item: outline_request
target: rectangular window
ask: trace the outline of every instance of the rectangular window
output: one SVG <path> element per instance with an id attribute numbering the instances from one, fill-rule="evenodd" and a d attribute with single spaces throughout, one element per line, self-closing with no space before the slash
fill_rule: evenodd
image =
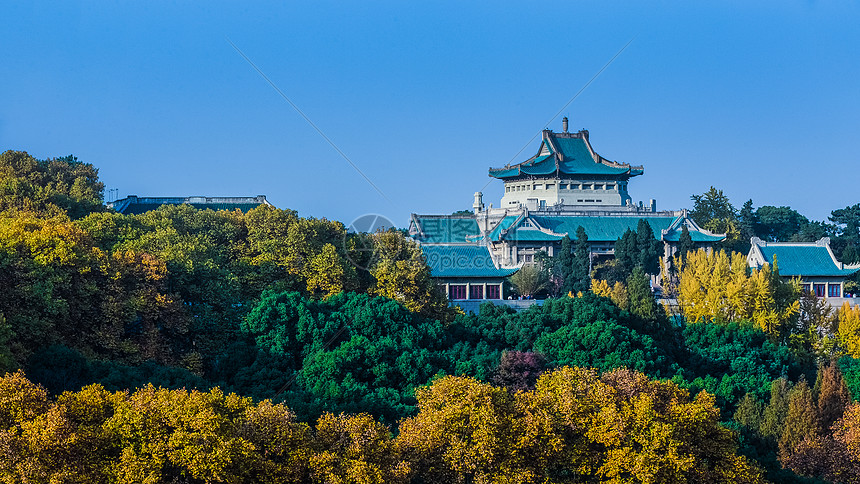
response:
<path id="1" fill-rule="evenodd" d="M 466 299 L 466 285 L 449 285 L 449 299 L 454 300 L 461 300 Z"/>
<path id="2" fill-rule="evenodd" d="M 595 201 L 592 199 L 586 199 L 585 202 L 588 203 L 592 203 Z"/>
<path id="3" fill-rule="evenodd" d="M 615 187 L 615 185 L 611 184 L 607 184 L 606 186 L 606 190 L 613 190 Z"/>
<path id="4" fill-rule="evenodd" d="M 811 284 L 801 284 L 802 290 L 802 291 L 806 293 L 811 292 Z"/>
<path id="5" fill-rule="evenodd" d="M 487 285 L 486 288 L 487 290 L 486 299 L 501 299 L 500 286 L 495 284 L 493 285 Z"/>
<path id="6" fill-rule="evenodd" d="M 588 184 L 583 184 L 582 187 L 583 190 L 590 190 L 592 187 L 592 185 Z"/>
<path id="7" fill-rule="evenodd" d="M 584 201 L 582 199 L 578 199 L 577 201 L 578 203 L 582 203 Z"/>
<path id="8" fill-rule="evenodd" d="M 578 184 L 571 184 L 570 187 L 570 189 L 575 190 L 580 188 L 580 185 Z"/>
<path id="9" fill-rule="evenodd" d="M 603 185 L 601 184 L 595 184 L 594 187 L 595 190 L 601 190 L 603 189 Z"/>
<path id="10" fill-rule="evenodd" d="M 822 284 L 816 283 L 813 286 L 814 292 L 817 297 L 825 297 L 825 284 L 821 283 Z"/>
<path id="11" fill-rule="evenodd" d="M 526 254 L 524 255 L 523 256 L 524 262 L 531 263 L 533 260 L 533 256 L 530 254 Z"/>
<path id="12" fill-rule="evenodd" d="M 542 184 L 535 184 L 534 187 L 535 190 L 538 190 L 543 189 L 544 185 Z"/>
<path id="13" fill-rule="evenodd" d="M 479 285 L 469 285 L 469 299 L 483 299 L 483 286 Z"/>
<path id="14" fill-rule="evenodd" d="M 559 185 L 559 189 L 565 190 L 566 188 L 567 190 L 568 185 L 563 183 Z"/>
<path id="15" fill-rule="evenodd" d="M 555 185 L 556 184 L 546 184 L 546 189 L 554 189 Z"/>
<path id="16" fill-rule="evenodd" d="M 841 285 L 839 284 L 828 284 L 828 297 L 834 297 L 836 298 L 841 297 Z"/>
<path id="17" fill-rule="evenodd" d="M 506 192 L 510 192 L 510 188 L 512 187 L 508 186 L 506 188 Z"/>

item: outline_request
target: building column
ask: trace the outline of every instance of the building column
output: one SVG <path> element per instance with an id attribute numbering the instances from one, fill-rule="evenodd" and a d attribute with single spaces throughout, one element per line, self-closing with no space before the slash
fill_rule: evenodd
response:
<path id="1" fill-rule="evenodd" d="M 482 288 L 483 286 L 482 293 L 482 297 L 483 299 L 487 299 L 487 284 L 485 283 L 483 283 Z"/>

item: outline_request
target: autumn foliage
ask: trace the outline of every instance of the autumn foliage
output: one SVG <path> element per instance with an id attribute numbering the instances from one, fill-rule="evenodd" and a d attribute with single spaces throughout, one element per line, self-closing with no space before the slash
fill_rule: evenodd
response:
<path id="1" fill-rule="evenodd" d="M 99 483 L 181 482 L 459 483 L 476 482 L 557 483 L 590 481 L 659 483 L 668 482 L 761 482 L 761 471 L 738 453 L 734 434 L 722 426 L 712 397 L 702 392 L 694 398 L 671 382 L 652 381 L 637 371 L 617 370 L 600 376 L 595 370 L 565 367 L 541 376 L 534 390 L 514 393 L 466 377 L 445 377 L 418 391 L 418 414 L 401 422 L 397 434 L 368 415 L 323 414 L 313 427 L 297 421 L 288 407 L 268 401 L 259 402 L 215 389 L 205 392 L 145 387 L 133 392 L 108 392 L 97 384 L 50 399 L 44 389 L 28 381 L 20 371 L 0 379 L 0 480 L 7 482 L 88 482 Z"/>

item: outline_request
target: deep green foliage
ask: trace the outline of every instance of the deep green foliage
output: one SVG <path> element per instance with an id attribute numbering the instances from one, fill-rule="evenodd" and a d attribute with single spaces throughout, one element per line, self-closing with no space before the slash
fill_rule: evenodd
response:
<path id="1" fill-rule="evenodd" d="M 606 280 L 611 284 L 615 282 L 624 282 L 634 269 L 638 267 L 646 274 L 659 274 L 659 259 L 663 246 L 655 237 L 652 228 L 644 219 L 639 219 L 636 231 L 627 229 L 620 239 L 615 243 L 615 265 L 614 269 L 598 275 L 599 278 Z"/>
<path id="2" fill-rule="evenodd" d="M 449 370 L 449 365 L 443 353 L 450 344 L 443 324 L 436 320 L 428 320 L 408 311 L 395 301 L 361 294 L 342 293 L 324 301 L 308 299 L 297 293 L 277 293 L 267 292 L 245 320 L 241 329 L 253 338 L 258 348 L 276 357 L 288 373 L 297 372 L 296 384 L 319 402 L 320 410 L 354 412 L 367 411 L 393 422 L 413 411 L 415 387 L 426 383 L 441 370 Z M 276 387 L 289 382 L 277 382 Z"/>
<path id="3" fill-rule="evenodd" d="M 576 240 L 574 246 L 573 256 L 570 262 L 571 268 L 569 276 L 571 282 L 564 288 L 568 290 L 564 294 L 571 293 L 575 294 L 588 289 L 590 282 L 590 252 L 588 242 L 588 238 L 584 228 L 579 226 L 576 232 Z"/>
<path id="4" fill-rule="evenodd" d="M 686 224 L 682 226 L 682 230 L 679 238 L 678 249 L 678 253 L 679 257 L 683 260 L 685 259 L 688 252 L 695 250 L 695 245 L 693 241 L 688 228 Z"/>
<path id="5" fill-rule="evenodd" d="M 806 370 L 796 361 L 790 349 L 774 342 L 762 331 L 749 324 L 729 323 L 724 325 L 712 324 L 689 324 L 683 331 L 685 342 L 690 354 L 685 366 L 690 376 L 692 391 L 705 390 L 716 395 L 721 407 L 733 410 L 736 403 L 747 393 L 763 397 L 770 389 L 773 380 L 785 375 L 795 380 Z"/>

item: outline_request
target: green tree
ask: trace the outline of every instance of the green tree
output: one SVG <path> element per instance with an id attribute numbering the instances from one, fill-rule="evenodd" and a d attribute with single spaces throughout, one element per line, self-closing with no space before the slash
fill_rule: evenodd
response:
<path id="1" fill-rule="evenodd" d="M 654 320 L 658 318 L 660 309 L 655 300 L 650 288 L 650 280 L 641 267 L 637 266 L 628 278 L 626 283 L 627 288 L 629 309 L 631 313 L 641 318 L 649 320 Z"/>
<path id="2" fill-rule="evenodd" d="M 757 228 L 756 233 L 760 237 L 770 241 L 786 242 L 790 240 L 800 233 L 803 227 L 809 224 L 809 220 L 804 216 L 789 207 L 762 206 L 756 210 Z"/>
<path id="3" fill-rule="evenodd" d="M 741 400 L 733 416 L 733 420 L 742 426 L 756 433 L 758 433 L 762 423 L 764 411 L 764 405 L 753 395 L 747 392 Z"/>
<path id="4" fill-rule="evenodd" d="M 620 270 L 625 274 L 624 278 L 638 265 L 639 259 L 639 248 L 637 242 L 637 236 L 636 232 L 628 228 L 619 240 L 616 241 L 614 249 L 615 256 L 615 260 L 618 265 Z"/>
<path id="5" fill-rule="evenodd" d="M 695 250 L 695 246 L 691 236 L 688 228 L 686 224 L 684 224 L 679 238 L 678 249 L 678 255 L 680 260 L 683 261 L 686 259 L 688 253 Z"/>
<path id="6" fill-rule="evenodd" d="M 537 261 L 540 263 L 545 263 L 553 277 L 561 282 L 558 293 L 565 294 L 574 290 L 574 280 L 571 274 L 573 267 L 574 254 L 573 244 L 569 236 L 565 235 L 562 239 L 560 247 L 555 257 L 544 261 Z"/>
<path id="7" fill-rule="evenodd" d="M 588 244 L 588 238 L 584 228 L 579 226 L 576 232 L 576 240 L 574 246 L 573 258 L 569 261 L 571 269 L 569 275 L 572 282 L 566 286 L 567 292 L 571 292 L 576 293 L 588 290 L 590 282 L 590 268 L 591 264 L 590 257 L 590 252 Z"/>
<path id="8" fill-rule="evenodd" d="M 815 438 L 819 431 L 817 408 L 813 399 L 812 392 L 804 378 L 797 382 L 788 393 L 788 409 L 784 423 L 783 431 L 779 441 L 779 451 L 780 459 L 784 461 L 788 459 L 795 449 L 804 439 Z"/>
<path id="9" fill-rule="evenodd" d="M 510 283 L 515 287 L 518 293 L 524 296 L 533 296 L 545 289 L 548 285 L 548 279 L 546 273 L 538 267 L 534 265 L 525 265 L 512 275 L 509 278 Z"/>
<path id="10" fill-rule="evenodd" d="M 836 225 L 837 238 L 834 241 L 834 250 L 841 255 L 840 260 L 844 263 L 850 264 L 860 261 L 860 204 L 855 204 L 844 208 L 832 211 L 829 220 Z"/>
<path id="11" fill-rule="evenodd" d="M 37 160 L 25 152 L 9 150 L 0 154 L 0 211 L 9 210 L 33 211 L 53 215 L 65 212 L 70 218 L 78 219 L 92 212 L 105 210 L 102 204 L 104 186 L 98 179 L 98 171 L 93 165 L 80 162 L 72 155 L 64 157 L 44 160 Z"/>
<path id="12" fill-rule="evenodd" d="M 756 211 L 753 207 L 753 201 L 749 198 L 743 205 L 737 216 L 738 222 L 738 229 L 740 233 L 740 239 L 748 243 L 751 238 L 758 235 L 757 229 L 759 221 L 756 215 Z"/>
<path id="13" fill-rule="evenodd" d="M 718 190 L 712 185 L 708 191 L 700 195 L 691 195 L 694 206 L 690 213 L 691 218 L 699 225 L 706 228 L 710 225 L 717 223 L 724 223 L 736 220 L 736 210 L 722 190 Z"/>
<path id="14" fill-rule="evenodd" d="M 789 409 L 789 394 L 792 387 L 786 378 L 778 378 L 772 382 L 770 392 L 770 400 L 764 411 L 760 432 L 762 436 L 775 446 L 781 439 Z"/>
<path id="15" fill-rule="evenodd" d="M 659 259 L 661 255 L 663 244 L 655 238 L 654 233 L 649 223 L 642 218 L 638 222 L 636 234 L 636 244 L 638 255 L 635 265 L 641 267 L 645 273 L 654 275 L 659 274 Z"/>

